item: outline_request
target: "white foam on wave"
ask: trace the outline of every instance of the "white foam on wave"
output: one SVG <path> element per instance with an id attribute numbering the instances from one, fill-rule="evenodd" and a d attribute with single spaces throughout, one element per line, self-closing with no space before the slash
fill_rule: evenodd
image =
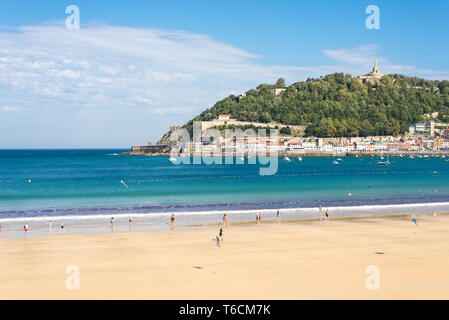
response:
<path id="1" fill-rule="evenodd" d="M 117 219 L 132 217 L 147 218 L 156 218 L 167 217 L 173 212 L 177 216 L 205 216 L 222 215 L 226 213 L 230 215 L 248 215 L 258 213 L 275 213 L 278 209 L 281 213 L 298 214 L 303 214 L 311 213 L 315 214 L 319 212 L 319 207 L 311 208 L 281 208 L 259 209 L 221 210 L 199 211 L 189 211 L 179 212 L 175 211 L 144 213 L 129 213 L 78 215 L 43 216 L 35 217 L 20 217 L 0 218 L 0 222 L 5 223 L 50 221 L 70 221 L 99 220 L 110 219 L 112 216 Z M 383 213 L 388 214 L 406 212 L 412 213 L 417 212 L 428 213 L 449 211 L 449 202 L 433 202 L 431 203 L 392 204 L 384 205 L 339 206 L 333 206 L 323 207 L 323 212 L 327 209 L 331 212 L 333 216 L 338 215 L 350 216 L 355 213 L 364 214 L 379 214 Z"/>

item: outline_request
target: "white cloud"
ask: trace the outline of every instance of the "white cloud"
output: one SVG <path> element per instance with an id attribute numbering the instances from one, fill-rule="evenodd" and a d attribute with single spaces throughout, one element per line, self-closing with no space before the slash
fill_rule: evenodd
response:
<path id="1" fill-rule="evenodd" d="M 372 58 L 379 54 L 379 49 L 377 45 L 365 45 L 361 46 L 351 49 L 345 49 L 327 50 L 323 50 L 323 53 L 327 56 L 339 62 L 342 62 L 346 64 L 357 65 L 359 66 L 367 64 L 368 62 L 372 63 Z"/>
<path id="2" fill-rule="evenodd" d="M 3 106 L 0 110 L 4 112 L 14 112 L 19 111 L 19 108 L 11 106 Z"/>
<path id="3" fill-rule="evenodd" d="M 234 90 L 238 92 L 262 81 L 274 81 L 279 75 L 299 80 L 309 73 L 316 73 L 319 69 L 294 67 L 262 66 L 255 62 L 259 56 L 221 42 L 212 39 L 208 36 L 181 31 L 170 31 L 155 29 L 142 29 L 101 25 L 95 25 L 76 31 L 66 29 L 59 24 L 47 24 L 38 26 L 19 27 L 17 32 L 0 32 L 0 91 L 10 98 L 25 96 L 34 103 L 40 103 L 44 109 L 50 103 L 81 108 L 96 106 L 103 111 L 114 109 L 126 112 L 154 111 L 160 115 L 161 110 L 181 112 L 183 107 L 188 114 L 193 110 L 200 110 L 215 100 L 217 92 Z"/>

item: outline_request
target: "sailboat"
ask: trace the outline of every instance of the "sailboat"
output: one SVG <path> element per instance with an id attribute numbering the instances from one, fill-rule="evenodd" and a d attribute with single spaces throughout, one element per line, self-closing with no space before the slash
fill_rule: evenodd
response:
<path id="1" fill-rule="evenodd" d="M 387 154 L 387 160 L 385 161 L 382 161 L 383 160 L 384 160 L 384 156 L 382 154 L 381 156 L 381 161 L 380 161 L 377 162 L 377 165 L 389 165 L 392 163 L 389 161 L 389 157 Z"/>

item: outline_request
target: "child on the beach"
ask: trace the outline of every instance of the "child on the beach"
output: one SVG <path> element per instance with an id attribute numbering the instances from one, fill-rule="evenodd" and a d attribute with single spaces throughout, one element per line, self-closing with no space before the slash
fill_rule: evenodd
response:
<path id="1" fill-rule="evenodd" d="M 217 247 L 220 247 L 220 239 L 217 235 L 216 237 L 216 243 Z"/>

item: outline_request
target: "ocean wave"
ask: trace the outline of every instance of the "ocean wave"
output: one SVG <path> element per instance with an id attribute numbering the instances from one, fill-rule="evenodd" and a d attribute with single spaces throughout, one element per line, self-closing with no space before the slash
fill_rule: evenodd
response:
<path id="1" fill-rule="evenodd" d="M 449 201 L 435 202 L 411 202 L 412 199 L 408 198 L 409 202 L 405 203 L 378 203 L 393 199 L 376 199 L 377 203 L 367 204 L 368 200 L 363 200 L 365 204 L 357 203 L 348 203 L 348 201 L 320 201 L 316 200 L 313 204 L 308 201 L 306 206 L 304 201 L 291 201 L 255 203 L 238 203 L 191 205 L 145 206 L 110 208 L 82 208 L 27 211 L 14 211 L 0 212 L 0 223 L 32 221 L 67 220 L 99 220 L 108 219 L 112 216 L 117 219 L 126 218 L 130 216 L 148 219 L 160 219 L 168 216 L 173 213 L 180 217 L 186 217 L 195 220 L 215 216 L 221 216 L 225 213 L 234 216 L 252 216 L 256 213 L 275 214 L 278 209 L 284 217 L 308 218 L 315 216 L 319 211 L 320 205 L 334 216 L 355 216 L 371 214 L 375 215 L 384 214 L 403 214 L 422 213 L 449 212 Z"/>

